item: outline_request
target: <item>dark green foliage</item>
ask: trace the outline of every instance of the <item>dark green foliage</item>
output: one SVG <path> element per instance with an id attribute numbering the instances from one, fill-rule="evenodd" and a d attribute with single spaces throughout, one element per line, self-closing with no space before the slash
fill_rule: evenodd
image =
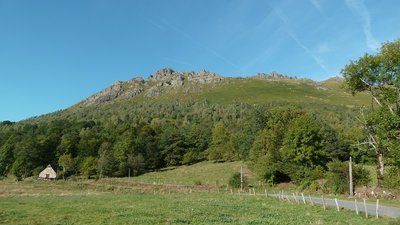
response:
<path id="1" fill-rule="evenodd" d="M 250 154 L 253 168 L 260 178 L 266 182 L 272 184 L 291 181 L 304 187 L 309 186 L 312 182 L 323 178 L 324 174 L 327 169 L 326 164 L 333 160 L 341 160 L 347 158 L 349 154 L 349 144 L 341 139 L 335 130 L 325 122 L 315 115 L 299 109 L 291 108 L 285 109 L 272 110 L 268 112 L 267 123 L 266 128 L 259 132 L 253 144 Z"/>
<path id="2" fill-rule="evenodd" d="M 242 184 L 242 187 L 245 188 L 248 186 L 248 181 L 246 176 L 243 176 L 241 179 L 241 173 L 239 172 L 235 172 L 229 180 L 229 186 L 233 188 L 240 188 Z"/>
<path id="3" fill-rule="evenodd" d="M 383 183 L 383 187 L 395 190 L 400 191 L 400 168 L 398 167 L 387 167 L 385 173 L 384 172 Z"/>
<path id="4" fill-rule="evenodd" d="M 80 165 L 80 173 L 84 175 L 88 178 L 96 174 L 97 162 L 96 158 L 92 156 L 90 156 L 83 159 Z"/>
<path id="5" fill-rule="evenodd" d="M 65 155 L 61 155 L 58 160 L 58 165 L 61 166 L 63 174 L 63 178 L 67 177 L 75 172 L 76 168 L 76 164 L 75 160 L 72 156 L 71 154 L 63 154 Z"/>
<path id="6" fill-rule="evenodd" d="M 114 176 L 117 170 L 117 162 L 114 156 L 111 148 L 111 144 L 107 142 L 103 142 L 99 149 L 99 157 L 97 163 L 97 170 L 100 177 L 103 177 Z"/>
<path id="7" fill-rule="evenodd" d="M 0 125 L 0 172 L 5 175 L 10 174 L 21 178 L 32 175 L 35 168 L 44 167 L 49 164 L 67 168 L 65 176 L 80 174 L 90 177 L 97 176 L 128 176 L 129 172 L 133 176 L 164 167 L 195 163 L 207 159 L 231 161 L 241 159 L 251 159 L 258 174 L 264 180 L 270 179 L 272 183 L 291 180 L 283 166 L 280 150 L 287 130 L 292 120 L 300 115 L 311 114 L 312 108 L 318 109 L 318 118 L 323 118 L 328 126 L 324 128 L 328 132 L 332 142 L 337 139 L 336 131 L 354 126 L 347 118 L 352 116 L 353 112 L 345 107 L 325 105 L 321 110 L 311 104 L 305 105 L 307 112 L 299 107 L 293 107 L 287 110 L 285 104 L 273 103 L 257 105 L 234 102 L 226 105 L 212 104 L 205 101 L 178 101 L 123 104 L 118 102 L 103 105 L 96 108 L 85 108 L 63 111 L 19 123 Z M 326 157 L 337 157 L 329 150 Z M 330 124 L 335 124 L 335 130 L 329 130 Z M 346 143 L 341 151 L 346 153 Z"/>
<path id="8" fill-rule="evenodd" d="M 353 92 L 353 94 L 368 91 L 371 97 L 371 101 L 372 109 L 362 113 L 361 118 L 362 125 L 364 129 L 364 137 L 365 143 L 369 146 L 368 150 L 372 151 L 375 156 L 378 173 L 378 185 L 380 185 L 384 174 L 384 169 L 386 164 L 391 164 L 400 165 L 399 158 L 400 153 L 399 142 L 400 116 L 400 48 L 400 40 L 396 40 L 392 42 L 383 43 L 378 52 L 374 55 L 366 54 L 355 61 L 351 61 L 342 71 L 347 88 Z"/>
<path id="9" fill-rule="evenodd" d="M 232 161 L 238 158 L 237 155 L 234 142 L 235 138 L 226 127 L 223 123 L 224 122 L 218 122 L 215 126 L 212 131 L 212 140 L 211 144 L 209 148 L 206 152 L 209 160 L 224 161 Z"/>
<path id="10" fill-rule="evenodd" d="M 7 142 L 7 143 L 0 147 L 0 176 L 5 176 L 9 171 L 13 161 L 14 161 L 13 156 L 13 146 L 11 143 Z"/>
<path id="11" fill-rule="evenodd" d="M 334 193 L 338 193 L 342 194 L 345 193 L 349 193 L 349 162 L 343 162 L 336 160 L 328 163 L 328 171 L 326 177 L 327 181 L 326 184 L 326 188 L 330 191 Z M 367 170 L 362 167 L 363 166 L 353 165 L 353 184 L 356 186 L 366 186 L 370 181 L 370 175 Z"/>

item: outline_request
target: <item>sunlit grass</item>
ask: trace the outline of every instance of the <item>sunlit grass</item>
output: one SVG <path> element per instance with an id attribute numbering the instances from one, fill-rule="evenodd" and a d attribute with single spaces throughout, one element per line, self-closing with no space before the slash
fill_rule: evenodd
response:
<path id="1" fill-rule="evenodd" d="M 171 194 L 163 193 L 137 193 L 91 195 L 83 196 L 52 196 L 22 197 L 1 197 L 0 212 L 0 224 L 7 224 L 385 224 L 396 223 L 392 219 L 366 219 L 361 215 L 346 211 L 337 212 L 333 209 L 323 210 L 320 206 L 300 205 L 295 203 L 281 202 L 277 199 L 258 196 L 251 196 L 211 193 L 175 193 Z"/>

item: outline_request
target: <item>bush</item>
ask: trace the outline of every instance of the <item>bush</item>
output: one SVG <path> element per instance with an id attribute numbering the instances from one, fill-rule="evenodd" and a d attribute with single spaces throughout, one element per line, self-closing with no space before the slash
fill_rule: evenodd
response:
<path id="1" fill-rule="evenodd" d="M 203 185 L 201 184 L 203 183 L 199 180 L 195 180 L 194 183 L 194 185 L 199 186 Z"/>
<path id="2" fill-rule="evenodd" d="M 193 164 L 200 161 L 201 160 L 200 156 L 201 157 L 199 153 L 193 150 L 191 150 L 187 152 L 183 155 L 182 162 L 180 162 L 184 165 L 188 165 Z"/>
<path id="3" fill-rule="evenodd" d="M 326 176 L 327 180 L 326 186 L 328 190 L 334 193 L 340 194 L 349 193 L 349 171 L 348 162 L 333 161 L 327 164 L 328 168 L 328 171 Z M 367 186 L 371 179 L 368 171 L 361 166 L 355 165 L 353 167 L 353 186 Z"/>
<path id="4" fill-rule="evenodd" d="M 229 186 L 233 188 L 240 188 L 241 186 L 241 173 L 239 172 L 233 174 L 229 181 Z M 247 178 L 246 176 L 243 176 L 243 187 L 246 187 L 248 185 Z"/>
<path id="5" fill-rule="evenodd" d="M 400 172 L 400 168 L 398 167 L 387 167 L 383 177 L 383 186 L 386 188 L 400 191 L 400 175 L 399 177 Z"/>
<path id="6" fill-rule="evenodd" d="M 39 166 L 39 167 L 34 168 L 32 171 L 32 176 L 37 177 L 38 177 L 40 173 L 44 168 Z"/>

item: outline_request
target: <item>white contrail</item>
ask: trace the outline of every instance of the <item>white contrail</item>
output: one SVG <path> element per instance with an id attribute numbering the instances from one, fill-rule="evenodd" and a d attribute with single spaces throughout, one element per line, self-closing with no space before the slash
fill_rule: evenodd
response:
<path id="1" fill-rule="evenodd" d="M 363 32 L 364 32 L 367 44 L 368 47 L 372 50 L 376 50 L 380 47 L 379 43 L 374 37 L 371 30 L 371 19 L 370 14 L 368 10 L 363 1 L 364 0 L 345 0 L 345 2 L 348 8 L 355 14 L 359 17 L 362 23 Z"/>
<path id="2" fill-rule="evenodd" d="M 307 47 L 292 33 L 290 31 L 286 31 L 289 36 L 307 53 L 310 57 L 314 59 L 314 61 L 322 68 L 320 69 L 324 70 L 328 75 L 329 73 L 322 59 L 316 55 Z"/>
<path id="3" fill-rule="evenodd" d="M 329 73 L 327 68 L 325 65 L 325 64 L 322 59 L 315 54 L 306 46 L 298 39 L 294 32 L 293 33 L 289 27 L 288 21 L 287 19 L 281 12 L 275 11 L 277 15 L 283 22 L 285 31 L 291 39 L 295 41 L 297 45 L 303 49 L 305 53 L 311 57 L 320 67 L 322 70 L 328 74 Z"/>
<path id="4" fill-rule="evenodd" d="M 319 0 L 310 0 L 311 4 L 319 11 L 322 13 L 322 8 L 319 2 Z"/>
<path id="5" fill-rule="evenodd" d="M 172 29 L 176 32 L 182 35 L 191 41 L 198 46 L 206 50 L 216 57 L 220 59 L 225 62 L 225 63 L 230 65 L 236 69 L 239 69 L 239 67 L 234 63 L 219 53 L 213 49 L 202 43 L 198 41 L 193 37 L 189 34 L 181 29 L 180 29 L 175 26 L 164 20 L 163 23 L 167 26 Z"/>

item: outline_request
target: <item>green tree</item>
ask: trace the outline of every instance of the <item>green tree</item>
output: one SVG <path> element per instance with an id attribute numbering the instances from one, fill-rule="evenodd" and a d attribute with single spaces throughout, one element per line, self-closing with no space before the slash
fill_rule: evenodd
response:
<path id="1" fill-rule="evenodd" d="M 154 170 L 160 168 L 165 165 L 160 152 L 158 142 L 159 144 L 158 134 L 156 130 L 152 126 L 148 125 L 144 125 L 140 130 L 139 134 L 136 139 L 135 148 L 136 149 L 138 149 L 138 153 L 141 153 L 146 160 L 145 159 L 147 169 Z"/>
<path id="2" fill-rule="evenodd" d="M 9 171 L 14 160 L 13 157 L 13 146 L 10 142 L 6 142 L 3 146 L 0 147 L 0 176 L 6 176 Z"/>
<path id="3" fill-rule="evenodd" d="M 376 54 L 366 54 L 355 61 L 351 61 L 342 71 L 347 88 L 352 91 L 353 94 L 366 91 L 371 95 L 372 110 L 361 115 L 361 120 L 363 123 L 365 134 L 365 142 L 375 154 L 378 173 L 380 175 L 378 180 L 380 185 L 384 173 L 385 163 L 384 157 L 399 156 L 399 146 L 400 113 L 400 40 L 395 40 L 397 41 L 384 43 Z"/>
<path id="4" fill-rule="evenodd" d="M 283 156 L 283 160 L 293 162 L 294 164 L 309 167 L 314 167 L 318 165 L 324 166 L 329 160 L 328 154 L 331 150 L 326 148 L 329 146 L 326 141 L 328 137 L 327 135 L 321 127 L 321 124 L 317 123 L 313 117 L 307 115 L 303 115 L 293 120 L 287 130 L 283 141 L 283 145 L 281 149 L 281 155 Z"/>
<path id="5" fill-rule="evenodd" d="M 212 139 L 211 144 L 208 150 L 207 151 L 207 155 L 209 160 L 217 160 L 232 161 L 236 159 L 237 157 L 234 147 L 233 141 L 234 141 L 233 137 L 230 132 L 225 126 L 222 122 L 218 122 L 215 126 L 212 131 Z"/>
<path id="6" fill-rule="evenodd" d="M 120 176 L 125 176 L 128 172 L 128 155 L 134 153 L 133 141 L 132 134 L 130 131 L 126 131 L 121 135 L 115 143 L 113 147 L 115 159 L 118 165 L 118 170 L 117 175 Z"/>
<path id="7" fill-rule="evenodd" d="M 63 178 L 64 178 L 72 173 L 74 173 L 76 169 L 76 163 L 74 159 L 71 154 L 63 154 L 65 155 L 61 155 L 58 160 L 58 164 L 62 167 L 63 171 Z"/>
<path id="8" fill-rule="evenodd" d="M 138 155 L 129 154 L 128 156 L 127 163 L 128 169 L 132 170 L 131 171 L 131 175 L 133 176 L 137 176 L 141 174 L 145 171 L 145 159 L 142 154 L 139 153 Z"/>
<path id="9" fill-rule="evenodd" d="M 97 164 L 97 160 L 96 158 L 92 156 L 88 156 L 83 159 L 80 165 L 80 172 L 88 178 L 91 176 L 96 174 Z"/>
<path id="10" fill-rule="evenodd" d="M 61 139 L 61 142 L 57 148 L 58 155 L 61 156 L 59 155 L 69 154 L 76 155 L 76 151 L 77 145 L 79 142 L 79 137 L 75 132 L 71 132 L 63 135 Z"/>
<path id="11" fill-rule="evenodd" d="M 112 151 L 111 144 L 108 142 L 103 142 L 100 147 L 99 150 L 99 157 L 97 163 L 98 172 L 100 177 L 112 176 L 116 173 L 118 164 L 117 163 L 114 157 L 114 155 Z"/>
<path id="12" fill-rule="evenodd" d="M 289 176 L 285 170 L 286 166 L 286 162 L 282 162 L 281 150 L 286 132 L 291 121 L 305 113 L 300 110 L 292 108 L 278 109 L 273 109 L 266 112 L 266 124 L 263 130 L 259 131 L 250 150 L 250 159 L 252 163 L 252 166 L 259 178 L 269 183 L 275 183 L 288 181 L 290 180 Z"/>

